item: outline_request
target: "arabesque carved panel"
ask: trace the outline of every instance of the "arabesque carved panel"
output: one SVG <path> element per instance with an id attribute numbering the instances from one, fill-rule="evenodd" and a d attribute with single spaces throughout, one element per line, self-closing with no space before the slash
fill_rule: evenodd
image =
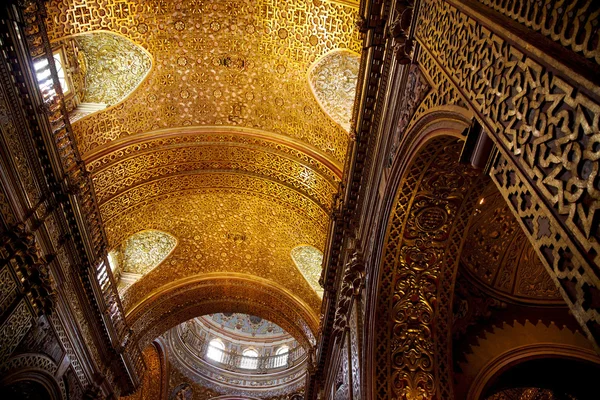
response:
<path id="1" fill-rule="evenodd" d="M 311 1 L 289 2 L 278 0 L 261 0 L 173 1 L 151 0 L 144 2 L 113 0 L 104 1 L 54 0 L 49 3 L 47 24 L 50 38 L 56 40 L 69 35 L 100 30 L 121 34 L 144 47 L 154 59 L 154 68 L 132 97 L 115 107 L 79 121 L 73 127 L 82 153 L 118 138 L 162 128 L 195 125 L 222 125 L 254 127 L 302 139 L 343 162 L 349 135 L 327 117 L 311 94 L 305 75 L 310 64 L 329 51 L 339 49 L 360 51 L 360 35 L 354 23 L 358 16 L 357 8 L 329 1 Z"/>
<path id="2" fill-rule="evenodd" d="M 420 151 L 404 176 L 396 195 L 385 241 L 379 290 L 380 301 L 378 305 L 376 323 L 386 327 L 377 333 L 376 346 L 376 376 L 377 398 L 452 398 L 452 393 L 448 348 L 450 331 L 449 326 L 451 295 L 455 273 L 467 223 L 478 192 L 482 187 L 477 178 L 477 173 L 458 163 L 462 143 L 450 138 L 439 138 L 427 143 Z"/>
<path id="3" fill-rule="evenodd" d="M 557 216 L 560 223 L 567 228 L 578 242 L 590 255 L 597 266 L 600 259 L 600 233 L 594 224 L 600 203 L 600 189 L 593 183 L 598 181 L 597 144 L 600 140 L 600 104 L 531 57 L 522 52 L 499 36 L 444 1 L 431 0 L 422 3 L 417 35 L 423 46 L 449 75 L 450 79 L 468 100 L 470 105 L 483 117 L 499 143 L 543 196 L 544 200 Z"/>
<path id="4" fill-rule="evenodd" d="M 552 0 L 548 1 L 522 0 L 513 1 L 499 0 L 477 0 L 493 9 L 539 33 L 583 56 L 600 64 L 600 42 L 598 38 L 600 26 L 598 22 L 600 14 L 600 4 L 593 0 Z"/>
<path id="5" fill-rule="evenodd" d="M 496 164 L 495 180 L 506 200 L 513 205 L 512 209 L 550 272 L 557 275 L 563 291 L 568 296 L 574 312 L 590 338 L 600 339 L 600 313 L 588 299 L 595 297 L 600 281 L 593 267 L 600 259 L 600 233 L 597 222 L 600 203 L 600 191 L 597 186 L 598 170 L 597 144 L 600 140 L 600 104 L 585 91 L 571 86 L 568 78 L 560 76 L 492 31 L 444 1 L 430 0 L 422 3 L 416 36 L 421 44 L 425 68 L 443 76 L 479 115 L 490 130 L 504 158 Z"/>

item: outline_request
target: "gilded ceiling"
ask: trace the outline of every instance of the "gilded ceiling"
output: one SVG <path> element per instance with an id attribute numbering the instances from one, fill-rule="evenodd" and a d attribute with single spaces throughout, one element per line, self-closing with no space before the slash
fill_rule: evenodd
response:
<path id="1" fill-rule="evenodd" d="M 557 288 L 499 192 L 491 185 L 483 196 L 484 202 L 478 209 L 479 214 L 475 217 L 469 229 L 464 249 L 461 255 L 461 263 L 475 279 L 504 299 L 528 303 L 547 303 L 562 304 L 563 300 Z"/>
<path id="2" fill-rule="evenodd" d="M 202 0 L 170 1 L 157 0 L 139 1 L 53 0 L 48 5 L 48 32 L 50 38 L 56 40 L 69 35 L 98 30 L 107 30 L 124 35 L 147 50 L 154 58 L 154 69 L 132 96 L 118 106 L 80 121 L 73 127 L 82 153 L 121 137 L 169 127 L 219 125 L 244 126 L 287 135 L 305 141 L 339 161 L 343 160 L 349 136 L 323 112 L 312 95 L 306 78 L 309 66 L 327 52 L 338 49 L 360 50 L 360 36 L 354 25 L 358 15 L 356 8 L 329 1 L 233 0 L 206 1 Z"/>
<path id="3" fill-rule="evenodd" d="M 276 282 L 301 298 L 314 310 L 319 309 L 320 299 L 295 266 L 290 256 L 291 251 L 299 243 L 308 243 L 318 248 L 323 248 L 326 234 L 326 225 L 320 226 L 304 215 L 300 209 L 294 209 L 288 204 L 280 204 L 271 199 L 250 193 L 241 187 L 237 189 L 224 189 L 191 190 L 184 195 L 152 200 L 148 204 L 127 212 L 127 217 L 112 219 L 106 226 L 108 236 L 113 238 L 126 237 L 143 229 L 159 229 L 169 232 L 178 239 L 178 245 L 163 263 L 142 278 L 125 292 L 123 300 L 126 308 L 138 303 L 148 294 L 171 282 L 190 276 L 211 272 L 234 272 L 250 274 Z M 323 214 L 322 220 L 325 225 L 328 218 Z"/>
<path id="4" fill-rule="evenodd" d="M 96 31 L 142 47 L 149 55 L 153 67 L 135 90 L 121 102 L 72 124 L 80 152 L 92 177 L 111 249 L 139 231 L 154 230 L 169 232 L 179 244 L 161 265 L 150 271 L 125 292 L 123 300 L 127 310 L 173 281 L 212 272 L 237 272 L 271 280 L 300 298 L 317 314 L 321 300 L 290 258 L 291 250 L 302 244 L 322 251 L 350 137 L 335 118 L 322 109 L 309 84 L 309 68 L 328 54 L 358 54 L 362 41 L 355 25 L 359 13 L 354 1 L 213 0 L 168 1 L 158 0 L 53 0 L 48 2 L 48 33 L 52 41 Z M 332 103 L 343 93 L 345 110 L 352 91 L 347 79 L 337 85 L 323 86 L 318 95 Z M 122 71 L 130 60 L 118 57 L 111 66 L 100 45 L 96 57 L 86 52 L 86 63 Z M 331 67 L 335 79 L 345 74 Z"/>

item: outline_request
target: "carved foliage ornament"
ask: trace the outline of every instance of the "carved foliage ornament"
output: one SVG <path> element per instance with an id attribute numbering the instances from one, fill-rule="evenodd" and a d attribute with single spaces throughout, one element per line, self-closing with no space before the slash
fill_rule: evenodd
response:
<path id="1" fill-rule="evenodd" d="M 447 348 L 445 328 L 441 329 L 438 324 L 445 327 L 450 310 L 441 311 L 438 303 L 448 301 L 446 292 L 451 288 L 464 226 L 464 213 L 475 179 L 475 173 L 457 162 L 461 144 L 447 138 L 431 141 L 421 150 L 405 176 L 398 190 L 391 215 L 384 249 L 381 279 L 379 285 L 380 302 L 377 307 L 376 325 L 383 327 L 377 334 L 376 357 L 379 361 L 376 374 L 377 398 L 386 399 L 390 396 L 406 399 L 427 399 L 452 395 L 444 390 L 440 393 L 438 379 L 443 378 L 444 386 L 451 383 L 447 377 L 438 375 L 439 365 L 447 365 L 447 353 L 437 354 L 441 348 Z M 444 346 L 436 346 L 439 340 Z"/>
<path id="2" fill-rule="evenodd" d="M 26 231 L 24 227 L 18 226 L 2 235 L 2 240 L 4 244 L 0 251 L 0 266 L 5 265 L 9 265 L 14 268 L 17 275 L 30 302 L 38 314 L 51 314 L 54 308 L 56 294 L 53 287 L 54 285 L 47 262 L 40 255 L 40 250 L 36 244 L 35 237 L 32 233 Z"/>
<path id="3" fill-rule="evenodd" d="M 397 62 L 401 64 L 409 64 L 412 60 L 412 55 L 414 44 L 414 39 L 409 37 L 415 3 L 415 0 L 396 0 L 392 21 L 389 28 L 390 36 L 393 38 L 392 45 Z"/>
<path id="4" fill-rule="evenodd" d="M 351 259 L 346 265 L 342 282 L 338 295 L 338 299 L 333 330 L 334 337 L 342 334 L 349 326 L 349 320 L 353 308 L 353 301 L 360 293 L 364 285 L 365 273 L 365 266 L 361 254 L 357 252 L 353 255 Z"/>

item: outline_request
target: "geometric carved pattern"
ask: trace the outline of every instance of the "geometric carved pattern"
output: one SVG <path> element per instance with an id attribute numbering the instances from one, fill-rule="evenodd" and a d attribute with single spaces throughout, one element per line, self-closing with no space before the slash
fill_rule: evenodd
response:
<path id="1" fill-rule="evenodd" d="M 544 264 L 551 277 L 560 288 L 566 303 L 570 306 L 573 313 L 592 342 L 598 343 L 600 339 L 600 307 L 592 301 L 597 296 L 600 285 L 596 276 L 585 273 L 584 262 L 577 253 L 572 250 L 576 249 L 565 233 L 557 226 L 551 223 L 551 217 L 538 211 L 543 209 L 540 201 L 511 163 L 506 161 L 505 157 L 500 157 L 494 165 L 491 172 L 491 177 L 507 201 L 509 207 L 519 222 L 524 232 L 534 246 L 537 254 Z"/>
<path id="2" fill-rule="evenodd" d="M 449 307 L 443 308 L 445 303 L 449 303 L 456 269 L 468 218 L 481 185 L 477 183 L 477 173 L 458 163 L 458 158 L 462 144 L 451 138 L 436 138 L 426 144 L 421 149 L 404 176 L 396 194 L 386 236 L 379 287 L 376 324 L 382 327 L 376 334 L 376 382 L 377 398 L 451 398 L 452 394 L 449 372 L 448 335 Z"/>
<path id="3" fill-rule="evenodd" d="M 328 1 L 284 2 L 277 0 L 216 0 L 212 1 L 192 0 L 161 1 L 151 0 L 143 2 L 115 0 L 53 0 L 48 3 L 48 34 L 51 40 L 58 40 L 66 36 L 101 30 L 120 34 L 146 49 L 152 55 L 154 68 L 132 96 L 116 106 L 79 121 L 74 126 L 75 136 L 83 154 L 120 137 L 171 127 L 217 125 L 242 126 L 282 133 L 307 142 L 343 162 L 349 135 L 322 112 L 306 83 L 306 72 L 311 64 L 329 51 L 339 49 L 360 50 L 360 37 L 354 23 L 358 15 L 357 8 Z"/>
<path id="4" fill-rule="evenodd" d="M 428 67 L 447 73 L 447 78 L 483 120 L 504 157 L 497 165 L 494 179 L 521 225 L 550 272 L 559 275 L 558 279 L 575 315 L 590 338 L 600 343 L 600 308 L 598 304 L 600 281 L 593 265 L 600 265 L 600 230 L 596 221 L 600 212 L 600 190 L 592 183 L 598 181 L 600 159 L 595 155 L 600 137 L 600 104 L 583 91 L 577 90 L 564 78 L 550 70 L 456 8 L 442 0 L 429 0 L 422 3 L 416 36 L 426 54 L 439 65 L 428 64 Z"/>
<path id="5" fill-rule="evenodd" d="M 492 184 L 482 196 L 484 204 L 477 206 L 478 214 L 473 217 L 466 239 L 467 244 L 461 255 L 461 262 L 475 279 L 487 286 L 491 287 L 494 292 L 500 294 L 502 300 L 506 297 L 518 301 L 531 302 L 535 303 L 562 304 L 563 300 L 554 282 L 548 273 L 514 217 L 504 199 Z"/>
<path id="6" fill-rule="evenodd" d="M 550 1 L 538 2 L 531 0 L 520 0 L 507 2 L 503 0 L 477 0 L 482 3 L 509 17 L 533 30 L 540 33 L 588 59 L 600 65 L 600 43 L 597 39 L 600 27 L 598 23 L 598 17 L 600 13 L 600 4 L 593 0 L 573 0 L 566 2 L 554 0 Z"/>
<path id="7" fill-rule="evenodd" d="M 47 356 L 43 354 L 36 354 L 28 353 L 18 355 L 12 358 L 0 366 L 0 372 L 2 375 L 6 375 L 11 372 L 16 371 L 37 369 L 45 371 L 51 375 L 54 376 L 58 368 L 58 366 Z M 65 384 L 63 379 L 58 379 L 57 382 L 62 395 L 62 399 L 67 400 L 66 389 Z"/>
<path id="8" fill-rule="evenodd" d="M 0 363 L 4 361 L 15 349 L 33 324 L 33 316 L 29 309 L 25 299 L 22 299 L 7 319 L 0 328 Z"/>
<path id="9" fill-rule="evenodd" d="M 82 387 L 86 387 L 89 382 L 83 370 L 83 368 L 79 359 L 60 319 L 54 312 L 49 318 L 55 331 L 56 331 L 61 343 L 67 354 L 71 365 L 79 382 Z"/>
<path id="10" fill-rule="evenodd" d="M 315 311 L 319 309 L 320 299 L 296 267 L 290 255 L 292 249 L 303 243 L 321 249 L 325 244 L 327 216 L 320 208 L 321 221 L 305 218 L 300 209 L 276 202 L 276 197 L 264 198 L 252 193 L 234 191 L 227 193 L 222 188 L 195 192 L 181 192 L 170 198 L 156 200 L 137 210 L 130 210 L 128 214 L 109 222 L 106 227 L 109 242 L 114 245 L 123 241 L 126 237 L 145 229 L 154 229 L 168 232 L 177 238 L 179 244 L 162 263 L 130 287 L 122 296 L 125 309 L 132 307 L 151 293 L 176 280 L 213 272 L 233 272 L 249 274 L 267 279 L 277 283 L 301 298 Z M 233 178 L 237 176 L 222 174 Z"/>
<path id="11" fill-rule="evenodd" d="M 138 192 L 143 185 L 156 185 L 164 178 L 214 170 L 259 176 L 287 185 L 304 194 L 326 210 L 330 211 L 337 186 L 334 179 L 330 178 L 332 172 L 325 176 L 299 160 L 291 159 L 288 156 L 245 146 L 240 146 L 236 143 L 214 143 L 206 142 L 201 145 L 195 145 L 157 149 L 151 152 L 139 153 L 133 157 L 121 158 L 100 169 L 95 169 L 93 180 L 100 205 L 120 197 L 119 203 L 125 202 L 125 198 L 132 197 L 129 193 Z M 112 156 L 114 160 L 124 150 L 118 149 Z M 130 199 L 127 204 L 132 207 Z M 105 220 L 109 217 L 105 215 Z"/>
<path id="12" fill-rule="evenodd" d="M 12 301 L 16 298 L 17 294 L 16 289 L 17 289 L 17 285 L 9 270 L 7 266 L 5 266 L 0 269 L 0 315 L 2 315 Z"/>
<path id="13" fill-rule="evenodd" d="M 593 157 L 595 147 L 600 139 L 600 105 L 531 58 L 444 1 L 432 0 L 424 3 L 417 35 L 439 63 L 450 73 L 450 77 L 470 101 L 470 105 L 483 116 L 497 139 L 509 153 L 511 157 L 536 184 L 549 206 L 557 213 L 564 226 L 569 227 L 579 243 L 588 251 L 597 264 L 600 259 L 600 240 L 591 241 L 590 238 L 600 239 L 600 233 L 597 226 L 591 226 L 600 204 L 600 190 L 587 183 L 598 179 L 598 160 Z M 495 77 L 487 84 L 482 84 L 486 77 Z M 452 54 L 452 57 L 440 57 L 441 54 Z M 484 57 L 473 57 L 477 53 Z"/>

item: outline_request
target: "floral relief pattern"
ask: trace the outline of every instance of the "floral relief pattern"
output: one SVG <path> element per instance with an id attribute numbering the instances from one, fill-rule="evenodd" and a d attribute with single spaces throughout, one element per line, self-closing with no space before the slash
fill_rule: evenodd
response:
<path id="1" fill-rule="evenodd" d="M 312 90 L 316 98 L 323 109 L 332 119 L 349 132 L 355 96 L 357 80 L 360 64 L 360 58 L 358 54 L 349 51 L 341 50 L 330 52 L 324 56 L 311 67 L 308 78 Z"/>
<path id="2" fill-rule="evenodd" d="M 85 89 L 82 101 L 92 103 L 101 103 L 110 106 L 118 103 L 135 90 L 151 69 L 152 63 L 149 54 L 139 46 L 122 36 L 106 32 L 94 32 L 76 36 L 74 40 L 83 59 L 79 56 L 80 66 L 84 71 L 85 81 Z M 81 61 L 85 63 L 81 67 Z"/>

